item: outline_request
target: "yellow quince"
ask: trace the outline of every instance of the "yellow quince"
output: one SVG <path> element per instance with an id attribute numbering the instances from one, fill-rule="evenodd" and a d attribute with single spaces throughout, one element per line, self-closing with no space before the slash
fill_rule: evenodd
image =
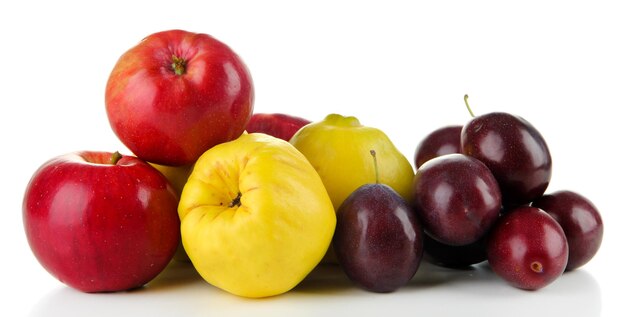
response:
<path id="1" fill-rule="evenodd" d="M 373 183 L 376 179 L 375 165 L 372 161 L 371 150 L 375 151 L 378 163 L 379 175 L 379 182 L 390 186 L 407 201 L 411 201 L 411 189 L 414 176 L 414 172 L 410 162 L 394 145 L 385 133 L 376 128 L 363 126 L 357 118 L 350 116 L 346 117 L 338 114 L 329 114 L 324 120 L 306 125 L 297 132 L 290 141 L 298 150 L 304 154 L 318 172 L 327 190 L 335 209 L 355 190 L 362 185 L 369 183 Z"/>
<path id="2" fill-rule="evenodd" d="M 186 183 L 189 176 L 193 168 L 193 164 L 180 166 L 172 166 L 162 165 L 154 163 L 149 163 L 159 171 L 166 177 L 173 187 L 179 197 L 181 195 L 183 188 Z M 182 239 L 173 257 L 177 261 L 189 262 L 189 259 L 182 245 Z"/>
<path id="3" fill-rule="evenodd" d="M 321 260 L 329 247 L 335 229 L 336 217 L 332 204 L 320 177 L 305 157 L 288 142 L 263 134 L 243 134 L 237 139 L 208 149 L 198 160 L 184 187 L 179 205 L 179 212 L 183 245 L 192 263 L 201 276 L 209 283 L 228 292 L 245 297 L 263 297 L 277 295 L 288 291 L 302 281 Z"/>

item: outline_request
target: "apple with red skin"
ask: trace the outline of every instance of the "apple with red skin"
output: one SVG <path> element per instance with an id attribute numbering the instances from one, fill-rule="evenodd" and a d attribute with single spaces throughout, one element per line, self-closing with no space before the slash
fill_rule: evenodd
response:
<path id="1" fill-rule="evenodd" d="M 264 133 L 284 140 L 289 141 L 296 132 L 305 125 L 312 122 L 303 118 L 281 113 L 254 113 L 247 125 L 246 130 L 249 133 Z"/>
<path id="2" fill-rule="evenodd" d="M 150 35 L 122 55 L 112 70 L 106 86 L 105 97 L 106 110 L 111 127 L 123 144 L 141 159 L 158 164 L 176 166 L 194 163 L 199 156 L 214 145 L 235 139 L 242 133 L 253 112 L 254 90 L 250 73 L 240 57 L 228 46 L 207 34 L 189 32 L 181 30 L 169 30 Z"/>
<path id="3" fill-rule="evenodd" d="M 86 292 L 115 292 L 140 287 L 156 277 L 166 266 L 172 258 L 178 246 L 180 233 L 180 223 L 177 212 L 178 197 L 171 185 L 163 175 L 147 163 L 133 156 L 123 156 L 118 153 L 94 152 L 85 151 L 67 154 L 52 159 L 45 163 L 35 172 L 26 188 L 23 203 L 23 223 L 28 242 L 35 256 L 46 270 L 62 282 L 73 288 Z"/>

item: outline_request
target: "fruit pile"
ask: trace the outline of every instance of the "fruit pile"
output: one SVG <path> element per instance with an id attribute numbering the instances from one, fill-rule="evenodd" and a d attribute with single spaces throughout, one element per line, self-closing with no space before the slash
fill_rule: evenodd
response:
<path id="1" fill-rule="evenodd" d="M 60 281 L 83 292 L 112 292 L 141 287 L 156 277 L 173 258 L 188 260 L 208 283 L 233 294 L 246 297 L 265 297 L 285 293 L 297 285 L 321 262 L 338 263 L 354 283 L 372 292 L 391 292 L 411 281 L 423 259 L 446 267 L 463 267 L 487 260 L 494 272 L 518 288 L 538 289 L 557 279 L 566 270 L 573 270 L 587 263 L 600 247 L 603 230 L 601 217 L 591 202 L 575 192 L 563 191 L 545 195 L 551 176 L 551 157 L 544 139 L 534 127 L 522 118 L 501 112 L 476 116 L 463 126 L 446 127 L 429 134 L 417 147 L 415 157 L 417 172 L 382 130 L 362 125 L 357 118 L 331 114 L 317 123 L 287 114 L 253 114 L 254 88 L 250 73 L 239 56 L 230 47 L 208 35 L 177 30 L 153 33 L 121 56 L 111 73 L 105 89 L 106 112 L 113 131 L 133 155 L 88 151 L 71 153 L 50 159 L 34 173 L 26 189 L 23 204 L 24 227 L 30 247 L 42 266 Z"/>

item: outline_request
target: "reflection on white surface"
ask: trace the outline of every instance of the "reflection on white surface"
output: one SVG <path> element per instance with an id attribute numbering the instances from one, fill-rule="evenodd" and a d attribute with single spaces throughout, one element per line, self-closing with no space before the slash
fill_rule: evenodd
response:
<path id="1" fill-rule="evenodd" d="M 64 287 L 53 290 L 38 301 L 30 312 L 30 316 L 187 316 L 251 316 L 279 316 L 288 314 L 292 316 L 363 316 L 388 314 L 392 312 L 412 312 L 421 316 L 573 316 L 600 316 L 602 308 L 600 289 L 595 279 L 583 269 L 567 273 L 551 285 L 537 291 L 523 291 L 510 286 L 500 279 L 484 264 L 465 270 L 451 270 L 423 263 L 415 277 L 410 284 L 393 293 L 381 294 L 366 292 L 352 285 L 338 266 L 328 265 L 320 266 L 296 288 L 286 294 L 266 299 L 247 299 L 234 296 L 213 287 L 202 280 L 189 263 L 174 262 L 156 279 L 144 288 L 127 292 L 104 294 L 86 294 Z"/>

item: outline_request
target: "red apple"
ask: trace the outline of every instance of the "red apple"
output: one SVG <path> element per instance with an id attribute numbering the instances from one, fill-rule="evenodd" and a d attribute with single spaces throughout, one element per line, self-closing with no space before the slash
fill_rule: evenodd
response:
<path id="1" fill-rule="evenodd" d="M 255 113 L 247 124 L 246 131 L 250 133 L 264 133 L 284 140 L 289 141 L 294 134 L 302 127 L 307 124 L 311 123 L 311 121 L 302 118 L 280 113 Z"/>
<path id="2" fill-rule="evenodd" d="M 57 157 L 45 163 L 35 172 L 26 189 L 23 204 L 23 222 L 29 244 L 35 256 L 44 268 L 63 283 L 85 292 L 105 292 L 126 290 L 142 286 L 151 280 L 162 271 L 172 258 L 179 242 L 180 224 L 177 212 L 178 197 L 168 180 L 153 167 L 136 157 L 102 152 L 77 152 Z"/>
<path id="3" fill-rule="evenodd" d="M 217 144 L 232 140 L 241 135 L 253 112 L 254 91 L 251 76 L 243 61 L 225 44 L 206 34 L 188 32 L 180 30 L 171 30 L 152 34 L 122 55 L 113 69 L 107 83 L 105 97 L 106 110 L 112 129 L 119 138 L 135 155 L 144 160 L 163 165 L 184 165 L 193 163 L 206 150 Z"/>

